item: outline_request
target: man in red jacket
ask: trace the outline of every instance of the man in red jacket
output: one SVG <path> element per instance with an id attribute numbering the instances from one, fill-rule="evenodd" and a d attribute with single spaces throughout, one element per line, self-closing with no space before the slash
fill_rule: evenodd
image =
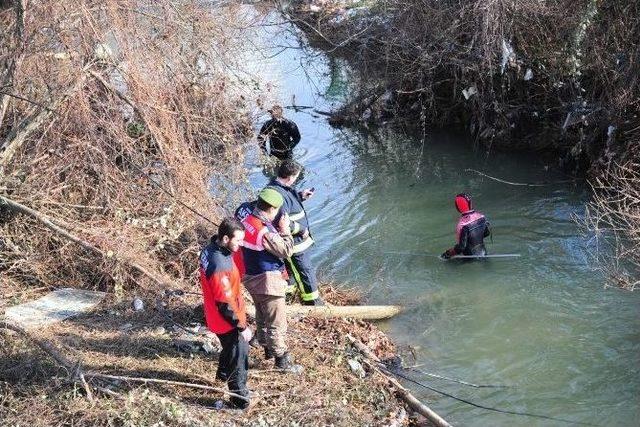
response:
<path id="1" fill-rule="evenodd" d="M 217 235 L 212 237 L 210 242 L 202 251 L 200 257 L 200 281 L 203 294 L 205 319 L 208 328 L 217 335 L 222 345 L 216 378 L 227 382 L 230 391 L 243 397 L 231 396 L 231 403 L 244 410 L 249 404 L 249 394 L 246 386 L 248 366 L 248 343 L 252 336 L 252 331 L 247 326 L 245 307 L 242 295 L 240 274 L 233 260 L 233 254 L 239 250 L 245 235 L 243 224 L 233 218 L 226 218 L 220 224 Z"/>

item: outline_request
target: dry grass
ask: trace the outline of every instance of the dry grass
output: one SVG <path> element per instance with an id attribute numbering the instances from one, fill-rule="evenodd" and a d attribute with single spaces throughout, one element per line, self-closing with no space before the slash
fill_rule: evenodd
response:
<path id="1" fill-rule="evenodd" d="M 350 333 L 366 343 L 380 357 L 388 357 L 396 351 L 383 333 L 369 323 L 339 319 L 329 320 L 302 318 L 291 320 L 288 342 L 296 362 L 305 367 L 302 375 L 284 374 L 273 370 L 272 362 L 262 361 L 250 371 L 248 387 L 256 393 L 252 407 L 244 412 L 228 409 L 217 411 L 211 408 L 222 395 L 188 388 L 159 385 L 144 386 L 122 382 L 113 389 L 122 395 L 122 400 L 99 394 L 93 403 L 88 401 L 82 391 L 67 382 L 67 374 L 29 343 L 13 335 L 5 336 L 4 356 L 0 359 L 0 415 L 5 425 L 164 425 L 181 426 L 208 425 L 382 425 L 396 415 L 401 407 L 389 391 L 383 378 L 370 372 L 362 379 L 355 375 L 347 365 L 347 359 L 358 357 L 344 338 L 346 333 Z M 80 360 L 84 369 L 119 375 L 160 378 L 223 387 L 215 378 L 217 355 L 199 351 L 187 352 L 178 350 L 173 342 L 185 333 L 173 331 L 173 323 L 159 311 L 151 309 L 136 313 L 125 305 L 108 303 L 101 310 L 73 320 L 60 323 L 37 335 L 56 343 L 73 360 Z M 203 321 L 197 309 L 201 299 L 195 295 L 166 299 L 167 309 L 176 322 L 183 325 Z M 252 349 L 251 357 L 260 361 L 263 353 Z M 341 292 L 333 290 L 330 294 L 337 301 Z M 163 325 L 166 332 L 156 330 Z M 148 306 L 153 306 L 153 301 L 147 300 Z"/>

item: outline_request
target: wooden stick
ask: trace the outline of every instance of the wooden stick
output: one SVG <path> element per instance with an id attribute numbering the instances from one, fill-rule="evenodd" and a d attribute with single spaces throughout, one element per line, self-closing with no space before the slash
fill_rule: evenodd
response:
<path id="1" fill-rule="evenodd" d="M 383 371 L 380 368 L 384 366 L 378 357 L 367 347 L 361 342 L 349 334 L 345 336 L 359 352 L 365 356 L 365 362 L 377 372 L 386 377 L 396 390 L 397 395 L 415 411 L 424 416 L 439 427 L 452 427 L 449 423 L 428 407 L 421 402 L 414 396 L 394 378 Z"/>
<path id="2" fill-rule="evenodd" d="M 22 213 L 35 219 L 57 234 L 79 245 L 88 250 L 105 258 L 107 257 L 106 253 L 92 244 L 84 240 L 77 236 L 72 234 L 55 224 L 50 218 L 43 214 L 8 198 L 5 196 L 0 195 L 0 206 L 3 205 L 16 212 Z M 171 285 L 163 280 L 150 271 L 136 263 L 130 260 L 124 259 L 119 259 L 140 273 L 161 285 Z"/>
<path id="3" fill-rule="evenodd" d="M 249 398 L 220 388 L 199 384 L 182 382 L 178 381 L 158 379 L 154 378 L 137 377 L 133 377 L 114 375 L 103 374 L 94 372 L 89 372 L 84 375 L 89 377 L 114 380 L 127 381 L 132 382 L 151 383 L 171 385 L 180 386 L 218 392 L 227 395 L 247 401 L 249 401 Z"/>
<path id="4" fill-rule="evenodd" d="M 287 305 L 287 314 L 290 316 L 300 315 L 305 316 L 329 318 L 352 318 L 374 320 L 386 319 L 394 316 L 401 312 L 402 308 L 396 305 L 356 306 L 336 306 L 332 305 L 318 306 Z M 247 313 L 251 316 L 255 317 L 255 306 L 247 306 Z"/>

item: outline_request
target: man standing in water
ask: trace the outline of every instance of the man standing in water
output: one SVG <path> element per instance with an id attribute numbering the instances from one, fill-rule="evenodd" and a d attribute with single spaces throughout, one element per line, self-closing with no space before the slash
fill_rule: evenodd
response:
<path id="1" fill-rule="evenodd" d="M 232 396 L 230 401 L 236 406 L 244 410 L 249 404 L 247 383 L 248 359 L 248 343 L 252 336 L 252 331 L 247 325 L 244 300 L 241 291 L 240 274 L 232 258 L 233 253 L 238 252 L 245 235 L 244 228 L 238 220 L 229 217 L 220 224 L 217 235 L 212 237 L 210 242 L 200 254 L 200 281 L 204 300 L 203 304 L 206 323 L 208 328 L 217 335 L 222 346 L 222 350 L 220 354 L 216 378 L 228 383 L 228 390 L 244 398 Z"/>
<path id="2" fill-rule="evenodd" d="M 297 126 L 294 122 L 284 117 L 283 112 L 283 108 L 279 105 L 274 105 L 269 111 L 272 117 L 271 119 L 264 123 L 257 138 L 262 151 L 267 154 L 266 140 L 269 139 L 270 150 L 270 154 L 281 160 L 292 158 L 293 148 L 299 143 L 301 136 Z"/>
<path id="3" fill-rule="evenodd" d="M 456 227 L 456 245 L 442 254 L 442 258 L 448 259 L 456 255 L 477 255 L 482 256 L 486 255 L 486 250 L 483 239 L 491 234 L 488 222 L 483 214 L 474 210 L 471 197 L 468 194 L 462 193 L 455 196 L 455 204 L 456 208 L 461 214 Z"/>
<path id="4" fill-rule="evenodd" d="M 291 291 L 294 286 L 299 289 L 303 305 L 325 305 L 319 294 L 315 271 L 310 260 L 309 248 L 313 245 L 314 241 L 310 233 L 309 224 L 303 202 L 313 196 L 314 192 L 313 188 L 303 190 L 299 192 L 295 189 L 294 185 L 302 170 L 302 166 L 293 160 L 284 160 L 279 166 L 276 177 L 270 181 L 267 188 L 272 188 L 282 195 L 284 202 L 280 211 L 279 215 L 288 215 L 290 219 L 290 230 L 294 240 L 293 253 L 286 263 Z"/>

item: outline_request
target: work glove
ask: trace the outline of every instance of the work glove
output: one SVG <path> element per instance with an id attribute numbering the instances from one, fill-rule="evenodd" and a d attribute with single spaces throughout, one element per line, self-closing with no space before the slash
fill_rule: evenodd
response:
<path id="1" fill-rule="evenodd" d="M 248 342 L 250 341 L 253 335 L 253 330 L 252 332 L 251 328 L 248 327 L 243 330 L 240 334 L 245 341 Z"/>

